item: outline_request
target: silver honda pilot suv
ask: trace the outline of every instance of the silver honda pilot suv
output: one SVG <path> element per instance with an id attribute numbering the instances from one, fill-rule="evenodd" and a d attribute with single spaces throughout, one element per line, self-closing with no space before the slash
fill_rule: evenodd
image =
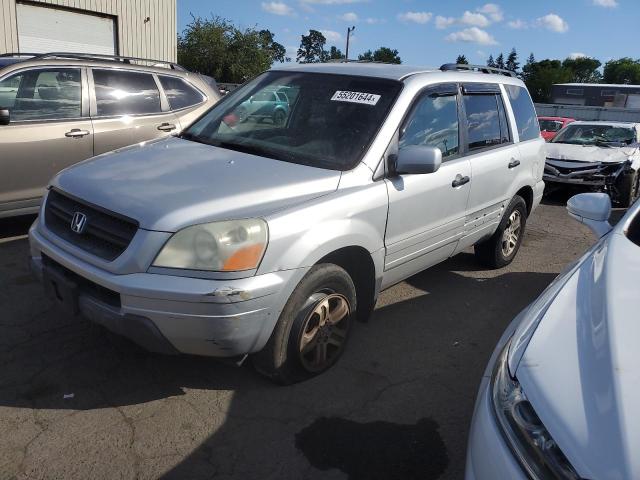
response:
<path id="1" fill-rule="evenodd" d="M 478 260 L 492 269 L 511 263 L 523 239 L 527 218 L 539 203 L 543 192 L 544 147 L 531 98 L 522 82 L 506 72 L 447 65 L 435 70 L 378 64 L 346 63 L 280 66 L 258 76 L 220 101 L 178 136 L 104 154 L 65 170 L 52 180 L 38 218 L 30 232 L 32 266 L 51 296 L 72 314 L 79 314 L 156 352 L 244 358 L 250 354 L 257 369 L 280 383 L 296 382 L 325 371 L 341 356 L 355 320 L 369 317 L 380 291 L 473 245 Z M 261 114 L 263 91 L 288 100 L 285 119 Z"/>

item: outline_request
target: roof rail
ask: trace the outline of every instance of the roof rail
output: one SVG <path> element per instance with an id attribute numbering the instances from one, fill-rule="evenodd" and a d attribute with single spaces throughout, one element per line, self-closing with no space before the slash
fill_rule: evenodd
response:
<path id="1" fill-rule="evenodd" d="M 447 64 L 443 64 L 440 68 L 441 71 L 455 71 L 462 70 L 479 72 L 489 74 L 499 74 L 512 77 L 517 77 L 516 72 L 510 70 L 493 67 L 486 66 L 482 65 L 458 64 L 449 63 Z"/>
<path id="2" fill-rule="evenodd" d="M 10 53 L 0 54 L 0 57 L 5 57 L 28 56 L 33 60 L 52 58 L 83 59 L 92 59 L 106 61 L 120 62 L 128 64 L 132 63 L 132 61 L 153 63 L 158 64 L 168 65 L 170 69 L 184 71 L 184 68 L 176 63 L 162 60 L 115 55 L 99 54 L 93 54 L 73 52 L 60 52 L 34 53 L 18 52 L 16 53 Z"/>
<path id="3" fill-rule="evenodd" d="M 326 63 L 368 63 L 383 64 L 387 64 L 392 65 L 391 63 L 387 62 L 378 61 L 372 60 L 367 60 L 351 59 L 347 60 L 347 59 L 342 58 L 340 59 L 330 59 L 325 62 Z"/>

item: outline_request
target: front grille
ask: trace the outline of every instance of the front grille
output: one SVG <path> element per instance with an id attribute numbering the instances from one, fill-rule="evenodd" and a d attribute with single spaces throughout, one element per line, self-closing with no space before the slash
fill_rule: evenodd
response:
<path id="1" fill-rule="evenodd" d="M 133 220 L 109 211 L 77 200 L 52 189 L 48 195 L 45 207 L 45 224 L 48 229 L 58 236 L 70 243 L 98 257 L 111 262 L 124 252 L 138 229 L 138 223 Z M 71 224 L 74 214 L 78 212 L 86 216 L 86 225 L 82 233 L 75 233 L 71 228 Z"/>

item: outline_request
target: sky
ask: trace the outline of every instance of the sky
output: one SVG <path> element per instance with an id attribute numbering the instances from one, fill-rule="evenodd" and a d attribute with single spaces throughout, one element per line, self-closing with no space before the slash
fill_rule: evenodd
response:
<path id="1" fill-rule="evenodd" d="M 496 2 L 461 0 L 282 0 L 178 0 L 178 28 L 180 32 L 191 20 L 191 15 L 204 17 L 217 16 L 226 18 L 241 28 L 255 27 L 272 31 L 277 41 L 286 47 L 287 53 L 294 61 L 301 36 L 311 29 L 322 31 L 327 39 L 327 49 L 334 44 L 344 52 L 348 27 L 355 26 L 350 43 L 350 59 L 369 49 L 374 50 L 382 46 L 397 49 L 404 64 L 436 66 L 455 61 L 458 54 L 464 54 L 471 63 L 484 64 L 490 54 L 508 53 L 515 47 L 523 64 L 531 52 L 537 59 L 588 56 L 597 58 L 603 62 L 625 56 L 640 58 L 637 39 L 638 23 L 640 19 L 640 0 L 515 0 Z"/>

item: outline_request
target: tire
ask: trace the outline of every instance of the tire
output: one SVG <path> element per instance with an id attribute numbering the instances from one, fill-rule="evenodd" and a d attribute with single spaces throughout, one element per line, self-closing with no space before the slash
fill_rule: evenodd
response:
<path id="1" fill-rule="evenodd" d="M 277 126 L 283 126 L 286 120 L 286 113 L 282 110 L 276 110 L 273 115 L 273 124 Z"/>
<path id="2" fill-rule="evenodd" d="M 621 176 L 618 181 L 617 188 L 618 193 L 617 202 L 618 206 L 624 208 L 628 208 L 637 200 L 639 192 L 639 176 L 637 171 L 632 171 Z"/>
<path id="3" fill-rule="evenodd" d="M 335 364 L 343 352 L 347 342 L 356 313 L 356 291 L 352 280 L 345 270 L 335 264 L 321 264 L 313 266 L 291 294 L 267 343 L 263 349 L 252 357 L 253 364 L 257 371 L 283 385 L 299 382 L 320 374 Z M 323 312 L 329 312 L 324 323 L 321 317 Z M 331 323 L 331 312 L 335 315 L 334 324 Z M 321 361 L 323 349 L 325 358 Z"/>
<path id="4" fill-rule="evenodd" d="M 511 201 L 507 208 L 503 217 L 495 233 L 488 239 L 475 245 L 474 248 L 475 256 L 480 263 L 491 268 L 501 268 L 511 263 L 515 257 L 521 245 L 525 230 L 527 217 L 527 209 L 526 204 L 523 198 L 517 195 Z M 514 228 L 515 225 L 519 225 L 519 228 Z"/>

